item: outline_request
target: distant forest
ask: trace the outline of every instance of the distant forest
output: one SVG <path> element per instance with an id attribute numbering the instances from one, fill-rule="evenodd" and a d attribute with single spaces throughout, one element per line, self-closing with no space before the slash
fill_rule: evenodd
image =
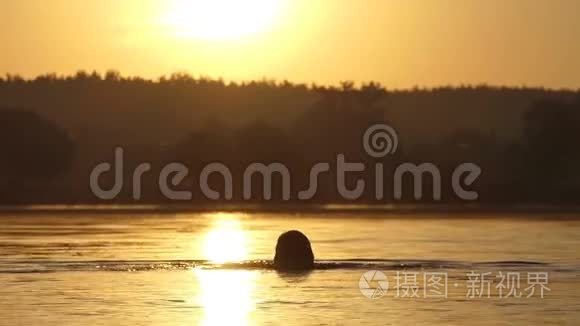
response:
<path id="1" fill-rule="evenodd" d="M 125 185 L 131 184 L 133 170 L 139 163 L 150 162 L 153 170 L 143 176 L 142 200 L 136 202 L 128 185 L 112 203 L 141 204 L 169 203 L 158 190 L 159 170 L 168 162 L 181 162 L 191 170 L 191 175 L 175 188 L 193 190 L 192 205 L 214 203 L 200 193 L 197 179 L 203 166 L 212 162 L 221 162 L 232 169 L 234 180 L 242 180 L 243 168 L 252 162 L 282 162 L 292 171 L 292 192 L 307 189 L 310 167 L 319 162 L 336 162 L 336 155 L 343 152 L 348 160 L 372 164 L 382 161 L 387 169 L 403 162 L 431 162 L 441 167 L 443 176 L 461 162 L 473 162 L 481 166 L 483 174 L 471 188 L 479 192 L 478 204 L 533 204 L 574 205 L 580 203 L 580 91 L 480 86 L 443 87 L 427 89 L 390 90 L 374 82 L 359 85 L 346 81 L 335 87 L 266 80 L 236 83 L 206 78 L 195 78 L 183 72 L 154 80 L 123 76 L 114 71 L 102 74 L 80 72 L 73 76 L 44 75 L 30 80 L 10 74 L 0 79 L 0 205 L 109 203 L 96 198 L 89 188 L 89 175 L 95 166 L 103 161 L 113 162 L 115 147 L 125 148 Z M 369 157 L 362 146 L 362 138 L 366 128 L 377 123 L 386 123 L 397 130 L 400 144 L 397 153 L 382 160 Z M 335 176 L 324 176 L 319 181 L 319 192 L 308 203 L 351 203 L 337 195 Z M 377 200 L 372 192 L 366 193 L 355 202 L 363 204 L 388 204 L 393 202 L 392 191 L 385 189 L 385 199 Z M 462 203 L 452 192 L 448 180 L 444 180 L 441 203 Z M 429 195 L 417 201 L 410 189 L 402 201 L 412 203 L 435 203 Z M 374 176 L 369 171 L 348 178 L 347 183 L 353 184 L 358 176 L 373 185 Z M 233 202 L 242 201 L 241 185 L 235 181 Z M 265 203 L 257 181 L 254 203 Z M 284 203 L 277 189 L 269 203 Z M 224 186 L 219 178 L 211 181 L 215 190 Z M 113 183 L 113 175 L 103 180 L 103 188 Z"/>

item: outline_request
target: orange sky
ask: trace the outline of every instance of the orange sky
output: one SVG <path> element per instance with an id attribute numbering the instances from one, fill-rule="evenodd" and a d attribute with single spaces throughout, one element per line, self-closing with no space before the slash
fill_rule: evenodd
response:
<path id="1" fill-rule="evenodd" d="M 80 69 L 103 71 L 112 68 L 126 74 L 156 77 L 178 71 L 237 80 L 268 78 L 334 84 L 341 80 L 378 81 L 389 87 L 435 86 L 443 84 L 482 83 L 518 86 L 522 85 L 580 89 L 580 0 L 364 0 L 280 0 L 281 6 L 270 21 L 253 34 L 226 39 L 200 38 L 188 23 L 167 23 L 167 17 L 175 17 L 175 1 L 197 1 L 184 0 L 0 0 L 0 73 L 18 73 L 28 77 L 49 72 L 68 74 Z M 217 26 L 233 33 L 250 28 L 257 18 L 252 15 L 260 9 L 250 8 L 228 12 L 229 16 L 212 11 L 209 18 Z M 192 7 L 178 5 L 177 10 L 187 13 Z"/>

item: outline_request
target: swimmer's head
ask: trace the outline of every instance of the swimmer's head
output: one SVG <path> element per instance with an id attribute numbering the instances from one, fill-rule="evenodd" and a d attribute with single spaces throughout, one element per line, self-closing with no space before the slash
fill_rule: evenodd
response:
<path id="1" fill-rule="evenodd" d="M 299 231 L 293 230 L 284 233 L 279 236 L 276 247 L 276 251 L 274 260 L 275 268 L 281 271 L 304 271 L 313 269 L 314 265 L 314 257 L 310 242 L 306 236 Z"/>

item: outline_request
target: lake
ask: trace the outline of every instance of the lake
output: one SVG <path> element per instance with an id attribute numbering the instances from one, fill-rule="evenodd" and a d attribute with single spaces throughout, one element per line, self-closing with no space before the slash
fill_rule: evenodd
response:
<path id="1" fill-rule="evenodd" d="M 280 325 L 338 325 L 347 324 L 380 325 L 487 325 L 540 324 L 573 325 L 580 323 L 580 215 L 544 214 L 441 214 L 349 213 L 337 211 L 302 213 L 239 213 L 233 212 L 175 213 L 169 214 L 147 213 L 90 212 L 38 212 L 2 213 L 0 220 L 0 325 Z M 296 274 L 279 273 L 270 268 L 276 241 L 281 232 L 298 228 L 311 239 L 318 267 L 310 273 Z"/>

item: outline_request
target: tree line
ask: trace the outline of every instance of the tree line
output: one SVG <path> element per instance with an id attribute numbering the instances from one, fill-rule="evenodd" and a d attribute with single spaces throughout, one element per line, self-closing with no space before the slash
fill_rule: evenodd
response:
<path id="1" fill-rule="evenodd" d="M 3 154 L 0 163 L 0 204 L 58 203 L 94 203 L 100 201 L 89 191 L 89 174 L 98 163 L 113 160 L 114 147 L 125 148 L 127 170 L 148 161 L 155 173 L 169 162 L 181 162 L 194 172 L 199 172 L 207 163 L 220 162 L 231 168 L 235 179 L 242 179 L 243 168 L 253 162 L 271 163 L 282 162 L 292 171 L 292 184 L 299 190 L 307 187 L 310 167 L 318 162 L 335 162 L 337 154 L 344 154 L 349 161 L 363 162 L 369 166 L 381 161 L 387 170 L 405 162 L 433 162 L 446 173 L 463 161 L 477 163 L 484 173 L 471 188 L 479 191 L 479 204 L 577 204 L 580 200 L 580 173 L 575 169 L 579 166 L 580 92 L 571 90 L 477 86 L 445 87 L 429 89 L 390 90 L 375 82 L 360 84 L 342 82 L 335 86 L 296 84 L 286 81 L 229 82 L 203 77 L 197 78 L 181 73 L 153 80 L 136 77 L 125 77 L 113 71 L 104 74 L 80 72 L 73 76 L 44 75 L 31 79 L 10 75 L 0 78 L 0 150 Z M 376 123 L 386 123 L 398 131 L 400 146 L 396 154 L 382 161 L 368 156 L 361 143 L 366 128 Z M 337 194 L 335 177 L 328 175 L 319 179 L 319 192 L 309 203 L 349 203 Z M 144 176 L 144 196 L 141 203 L 165 203 L 154 174 Z M 372 192 L 365 193 L 357 202 L 372 204 L 393 203 L 392 193 L 387 192 L 384 199 L 377 200 Z M 443 184 L 442 203 L 459 203 L 449 184 Z M 360 177 L 372 186 L 376 176 L 369 171 L 349 177 L 346 182 L 351 185 Z M 176 188 L 191 189 L 199 182 L 196 173 L 192 173 Z M 134 203 L 131 192 L 126 190 L 114 202 Z M 195 193 L 191 204 L 212 202 L 199 193 Z M 224 185 L 219 178 L 212 178 L 211 183 L 217 190 Z M 234 201 L 242 201 L 241 189 L 234 188 Z M 410 191 L 405 194 L 403 201 L 417 203 Z M 270 203 L 284 202 L 278 192 Z M 114 182 L 111 176 L 103 181 L 103 187 Z M 418 203 L 434 203 L 428 195 Z M 412 178 L 405 178 L 405 184 L 412 190 Z M 253 200 L 259 204 L 265 201 L 257 195 Z M 257 181 L 255 194 L 261 191 Z M 274 179 L 274 187 L 281 181 Z"/>

